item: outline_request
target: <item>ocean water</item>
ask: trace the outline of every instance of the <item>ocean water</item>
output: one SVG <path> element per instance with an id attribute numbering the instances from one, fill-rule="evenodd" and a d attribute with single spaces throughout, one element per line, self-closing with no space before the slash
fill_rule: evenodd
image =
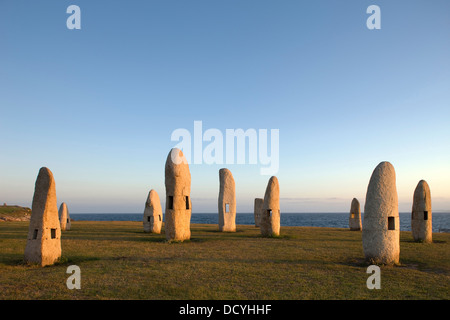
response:
<path id="1" fill-rule="evenodd" d="M 281 226 L 302 226 L 321 227 L 348 228 L 348 223 L 349 213 L 281 213 Z M 76 221 L 142 221 L 144 214 L 136 214 L 130 213 L 116 214 L 103 213 L 89 214 L 90 213 L 80 214 L 73 213 L 69 216 Z M 450 212 L 436 212 L 432 214 L 433 232 L 450 232 Z M 191 223 L 198 224 L 218 224 L 218 213 L 193 213 L 191 217 Z M 236 225 L 254 225 L 254 218 L 253 213 L 236 213 Z M 399 213 L 400 219 L 400 231 L 411 231 L 411 212 Z"/>

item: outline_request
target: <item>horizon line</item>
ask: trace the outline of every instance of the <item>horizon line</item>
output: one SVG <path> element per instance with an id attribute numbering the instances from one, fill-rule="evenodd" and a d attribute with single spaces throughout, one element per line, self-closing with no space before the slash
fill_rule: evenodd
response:
<path id="1" fill-rule="evenodd" d="M 281 213 L 290 214 L 302 214 L 306 213 L 311 214 L 346 214 L 350 213 L 346 211 L 345 212 L 341 211 L 325 211 L 315 212 L 304 211 L 300 212 L 283 212 Z M 91 212 L 86 212 L 82 213 L 70 213 L 70 215 L 75 214 L 122 214 L 129 215 L 140 214 L 144 214 L 140 212 L 131 213 L 129 212 L 127 213 L 123 212 L 121 213 L 95 212 L 89 213 Z M 432 211 L 432 213 L 445 213 L 450 214 L 450 210 L 435 210 L 437 211 Z M 194 212 L 191 214 L 218 214 L 218 212 Z M 236 212 L 236 214 L 255 214 L 252 212 Z M 399 211 L 399 214 L 404 214 L 408 213 L 412 213 L 408 211 Z M 361 212 L 362 215 L 365 212 Z"/>

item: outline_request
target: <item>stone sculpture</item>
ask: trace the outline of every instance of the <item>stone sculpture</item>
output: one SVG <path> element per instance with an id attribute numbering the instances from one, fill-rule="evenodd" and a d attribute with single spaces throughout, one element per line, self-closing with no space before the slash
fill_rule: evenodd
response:
<path id="1" fill-rule="evenodd" d="M 220 184 L 218 200 L 219 224 L 219 230 L 223 232 L 236 232 L 236 205 L 235 186 L 235 182 L 231 171 L 225 168 L 219 169 L 219 180 Z"/>
<path id="2" fill-rule="evenodd" d="M 61 230 L 63 231 L 72 229 L 71 228 L 71 222 L 68 209 L 66 203 L 63 202 L 60 206 L 59 211 L 59 218 L 61 226 Z"/>
<path id="3" fill-rule="evenodd" d="M 35 188 L 32 205 L 32 212 L 30 220 L 29 228 L 24 258 L 25 262 L 39 264 L 40 266 L 53 265 L 61 256 L 61 228 L 58 213 L 56 191 L 54 178 L 52 172 L 47 168 L 44 167 L 40 169 L 35 185 Z"/>
<path id="4" fill-rule="evenodd" d="M 399 264 L 400 242 L 398 203 L 398 198 L 396 186 L 396 177 L 394 168 L 390 162 L 381 162 L 374 170 L 370 179 L 366 195 L 363 224 L 362 237 L 363 249 L 366 260 L 375 264 Z"/>
<path id="5" fill-rule="evenodd" d="M 349 220 L 349 227 L 351 231 L 359 231 L 362 229 L 361 220 L 361 216 L 360 205 L 359 201 L 355 198 L 352 199 Z"/>
<path id="6" fill-rule="evenodd" d="M 276 176 L 272 176 L 269 180 L 266 190 L 264 198 L 263 207 L 261 215 L 260 224 L 260 228 L 262 236 L 268 237 L 273 236 L 278 236 L 280 233 L 280 217 L 279 194 L 279 184 L 278 180 Z"/>
<path id="7" fill-rule="evenodd" d="M 263 207 L 264 199 L 262 198 L 255 198 L 254 201 L 254 213 L 255 227 L 260 227 L 260 223 L 261 215 Z"/>
<path id="8" fill-rule="evenodd" d="M 143 224 L 144 232 L 160 234 L 161 232 L 163 216 L 162 209 L 159 196 L 155 189 L 151 189 L 146 200 L 143 218 Z"/>
<path id="9" fill-rule="evenodd" d="M 172 148 L 168 155 L 165 166 L 165 180 L 166 196 L 165 219 L 165 229 L 166 239 L 170 241 L 180 241 L 189 240 L 191 235 L 190 228 L 190 222 L 192 209 L 190 195 L 191 181 L 191 177 L 187 161 L 182 151 L 177 148 Z"/>
<path id="10" fill-rule="evenodd" d="M 417 241 L 428 243 L 432 243 L 432 217 L 431 194 L 430 189 L 428 184 L 425 180 L 421 180 L 416 187 L 413 198 L 413 202 L 411 220 L 411 228 L 413 239 Z"/>

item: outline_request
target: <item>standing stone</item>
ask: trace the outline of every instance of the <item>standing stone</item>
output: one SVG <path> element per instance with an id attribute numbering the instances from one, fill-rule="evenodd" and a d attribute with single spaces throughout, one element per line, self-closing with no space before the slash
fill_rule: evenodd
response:
<path id="1" fill-rule="evenodd" d="M 63 231 L 72 229 L 71 228 L 71 223 L 68 209 L 66 203 L 63 202 L 60 206 L 59 211 L 59 218 L 61 226 L 61 230 Z"/>
<path id="2" fill-rule="evenodd" d="M 182 151 L 177 148 L 172 148 L 168 155 L 165 166 L 165 186 L 166 190 L 165 225 L 165 229 L 166 239 L 169 240 L 181 241 L 190 239 L 191 202 L 190 197 L 191 177 L 187 161 Z"/>
<path id="3" fill-rule="evenodd" d="M 231 171 L 225 168 L 219 169 L 219 178 L 220 186 L 218 200 L 219 224 L 219 230 L 223 232 L 236 232 L 236 225 L 235 221 L 236 217 L 236 207 L 235 186 L 235 182 Z"/>
<path id="4" fill-rule="evenodd" d="M 279 185 L 277 177 L 273 176 L 269 179 L 264 198 L 263 207 L 261 215 L 260 224 L 260 228 L 262 236 L 268 237 L 273 236 L 278 236 L 280 233 L 280 217 L 279 194 Z"/>
<path id="5" fill-rule="evenodd" d="M 264 199 L 260 198 L 255 198 L 254 201 L 254 211 L 255 227 L 260 227 L 260 223 L 261 215 L 263 208 Z"/>
<path id="6" fill-rule="evenodd" d="M 143 222 L 144 232 L 161 234 L 162 221 L 163 219 L 162 209 L 159 196 L 157 192 L 152 189 L 149 193 L 145 204 L 145 208 L 143 218 Z"/>
<path id="7" fill-rule="evenodd" d="M 432 216 L 431 195 L 429 186 L 425 180 L 420 180 L 414 192 L 413 201 L 411 221 L 411 225 L 412 235 L 415 241 L 421 241 L 427 243 L 432 243 Z"/>
<path id="8" fill-rule="evenodd" d="M 367 190 L 364 213 L 362 236 L 363 249 L 366 260 L 371 263 L 380 264 L 399 264 L 400 242 L 398 202 L 398 198 L 396 186 L 396 177 L 394 168 L 390 162 L 381 162 L 373 171 Z"/>
<path id="9" fill-rule="evenodd" d="M 359 231 L 362 229 L 361 222 L 361 216 L 360 205 L 359 201 L 355 198 L 352 199 L 349 220 L 349 226 L 351 231 Z"/>
<path id="10" fill-rule="evenodd" d="M 32 205 L 32 212 L 30 220 L 28 235 L 24 258 L 25 262 L 30 263 L 35 263 L 44 266 L 54 264 L 61 256 L 61 231 L 60 222 L 58 216 L 57 200 L 56 195 L 55 183 L 52 172 L 48 169 L 44 167 L 40 169 L 35 185 L 35 188 Z"/>

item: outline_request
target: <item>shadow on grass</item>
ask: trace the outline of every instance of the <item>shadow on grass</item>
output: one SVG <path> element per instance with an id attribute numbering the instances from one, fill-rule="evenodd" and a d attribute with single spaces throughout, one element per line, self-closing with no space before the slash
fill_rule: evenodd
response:
<path id="1" fill-rule="evenodd" d="M 96 234 L 86 235 L 79 235 L 71 237 L 62 237 L 62 241 L 66 240 L 77 241 L 122 241 L 139 242 L 162 243 L 166 242 L 171 243 L 180 242 L 182 241 L 169 241 L 166 239 L 164 234 L 148 234 L 143 232 L 141 233 L 136 233 L 136 236 L 124 235 L 110 236 L 103 236 Z M 200 234 L 195 234 L 188 240 L 183 241 L 186 242 L 210 242 L 227 240 L 228 241 L 248 239 L 266 238 L 267 239 L 296 239 L 297 237 L 290 235 L 283 235 L 271 237 L 264 237 L 259 234 L 247 234 L 244 232 L 218 232 L 210 233 L 212 232 L 204 233 Z"/>
<path id="2" fill-rule="evenodd" d="M 72 256 L 66 257 L 68 256 L 63 256 L 54 264 L 57 265 L 76 265 L 85 262 L 96 261 L 101 260 L 100 258 L 91 256 Z"/>
<path id="3" fill-rule="evenodd" d="M 432 242 L 433 243 L 427 243 L 421 240 L 417 240 L 417 241 L 413 239 L 401 239 L 400 242 L 403 243 L 408 243 L 420 245 L 427 245 L 440 244 L 444 244 L 448 242 L 444 240 L 437 240 L 433 239 Z"/>
<path id="4" fill-rule="evenodd" d="M 146 242 L 148 241 L 153 242 L 157 242 L 165 240 L 165 238 L 161 238 L 161 236 L 164 237 L 164 234 L 156 234 L 141 232 L 118 232 L 114 235 L 113 232 L 105 232 L 103 236 L 101 233 L 90 232 L 86 232 L 82 234 L 64 235 L 60 238 L 64 241 L 65 240 L 79 241 L 81 240 L 92 241 L 123 241 L 142 242 Z"/>
<path id="5" fill-rule="evenodd" d="M 7 255 L 2 255 L 2 259 L 0 260 L 0 264 L 3 264 L 9 266 L 36 267 L 42 268 L 36 263 L 31 263 L 24 261 L 24 254 L 5 254 Z M 52 265 L 44 266 L 47 267 L 57 266 L 64 265 L 71 265 L 89 261 L 96 261 L 101 259 L 96 257 L 82 256 L 69 256 L 71 257 L 62 256 Z"/>
<path id="6" fill-rule="evenodd" d="M 267 259 L 259 257 L 235 257 L 231 258 L 227 257 L 204 257 L 182 256 L 184 257 L 176 256 L 165 257 L 145 256 L 126 256 L 122 255 L 120 256 L 113 256 L 106 258 L 102 258 L 103 261 L 130 262 L 144 262 L 155 265 L 163 264 L 174 265 L 179 265 L 180 263 L 187 266 L 212 265 L 231 265 L 229 264 L 238 265 L 247 265 L 252 268 L 258 268 L 258 266 L 277 265 L 306 266 L 323 266 L 329 264 L 336 265 L 332 263 L 318 259 L 305 259 L 301 258 L 293 259 L 282 259 L 274 258 L 276 259 L 267 258 Z"/>
<path id="7" fill-rule="evenodd" d="M 28 236 L 28 231 L 24 232 L 3 232 L 3 230 L 1 230 L 0 233 L 0 240 L 4 240 L 17 239 L 26 240 Z"/>
<path id="8" fill-rule="evenodd" d="M 362 258 L 350 258 L 344 261 L 338 265 L 348 266 L 367 269 L 366 268 L 374 264 L 382 268 L 389 268 L 408 269 L 415 270 L 423 272 L 439 274 L 445 274 L 449 272 L 445 269 L 433 267 L 426 263 L 412 259 L 401 258 L 399 264 L 389 265 L 381 264 L 377 263 L 373 263 L 361 257 Z"/>
<path id="9" fill-rule="evenodd" d="M 365 258 L 349 258 L 347 260 L 337 264 L 345 266 L 348 266 L 360 268 L 366 268 L 372 264 L 365 260 Z"/>
<path id="10" fill-rule="evenodd" d="M 433 266 L 425 262 L 412 259 L 407 259 L 403 258 L 400 260 L 400 264 L 399 267 L 406 269 L 410 269 L 428 273 L 439 274 L 448 274 L 448 270 L 439 267 Z"/>
<path id="11" fill-rule="evenodd" d="M 389 265 L 377 263 L 375 263 L 368 261 L 364 258 L 349 258 L 349 259 L 341 263 L 336 263 L 340 265 L 354 267 L 366 269 L 370 266 L 373 265 L 379 266 L 381 268 L 408 268 L 409 264 L 404 261 L 400 261 L 400 263 L 399 264 Z"/>
<path id="12" fill-rule="evenodd" d="M 217 228 L 203 229 L 194 229 L 194 231 L 197 231 L 206 233 L 223 234 L 234 234 L 247 232 L 245 231 L 247 230 L 239 229 L 237 227 L 236 231 L 233 232 L 229 231 L 220 231 L 217 226 Z"/>
<path id="13" fill-rule="evenodd" d="M 256 236 L 256 238 L 273 239 L 279 240 L 292 239 L 297 238 L 292 235 L 284 234 L 268 236 L 264 236 L 260 234 Z"/>
<path id="14" fill-rule="evenodd" d="M 7 254 L 3 254 L 1 255 L 0 264 L 3 264 L 9 266 L 13 266 L 26 265 L 26 263 L 24 261 L 24 254 L 20 254 L 11 253 Z"/>

